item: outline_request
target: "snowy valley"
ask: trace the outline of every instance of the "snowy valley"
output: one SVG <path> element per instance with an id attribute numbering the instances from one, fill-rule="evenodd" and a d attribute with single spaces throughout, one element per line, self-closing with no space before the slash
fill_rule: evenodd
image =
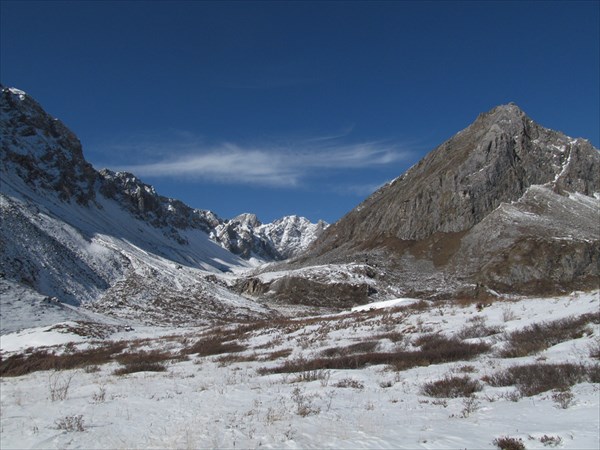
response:
<path id="1" fill-rule="evenodd" d="M 551 298 L 508 299 L 490 304 L 403 300 L 371 310 L 243 323 L 200 329 L 140 327 L 128 331 L 118 326 L 71 322 L 2 336 L 1 435 L 2 448 L 395 448 L 400 449 L 499 448 L 498 443 L 522 444 L 526 448 L 597 448 L 599 419 L 600 296 L 598 291 Z"/>

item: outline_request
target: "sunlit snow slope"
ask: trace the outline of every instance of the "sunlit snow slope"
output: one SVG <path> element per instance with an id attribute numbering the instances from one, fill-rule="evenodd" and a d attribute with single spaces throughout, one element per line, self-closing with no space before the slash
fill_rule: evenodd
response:
<path id="1" fill-rule="evenodd" d="M 184 224 L 161 219 L 155 211 L 146 208 L 145 215 L 134 213 L 121 196 L 105 194 L 114 185 L 85 162 L 79 140 L 59 121 L 51 117 L 29 96 L 16 89 L 2 88 L 0 125 L 1 133 L 1 171 L 0 208 L 2 220 L 0 231 L 0 287 L 2 294 L 1 330 L 18 329 L 33 321 L 55 320 L 40 308 L 24 306 L 49 296 L 69 305 L 80 305 L 115 316 L 157 323 L 200 322 L 227 314 L 254 315 L 264 313 L 264 309 L 232 293 L 213 275 L 247 266 L 247 262 L 211 241 L 202 222 L 193 218 Z M 59 312 L 65 308 L 53 302 Z"/>

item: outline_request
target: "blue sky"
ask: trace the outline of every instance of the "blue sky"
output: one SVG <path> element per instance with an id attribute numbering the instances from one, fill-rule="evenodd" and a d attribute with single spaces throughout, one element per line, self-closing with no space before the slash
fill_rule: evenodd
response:
<path id="1" fill-rule="evenodd" d="M 334 222 L 359 203 L 376 187 L 401 174 L 425 154 L 496 105 L 514 101 L 540 124 L 600 144 L 600 2 L 572 2 L 196 2 L 192 1 L 152 2 L 0 1 L 0 81 L 27 91 L 82 139 L 85 157 L 97 168 L 132 171 L 164 195 L 178 198 L 196 208 L 210 209 L 225 218 L 252 211 L 266 222 L 291 213 Z"/>

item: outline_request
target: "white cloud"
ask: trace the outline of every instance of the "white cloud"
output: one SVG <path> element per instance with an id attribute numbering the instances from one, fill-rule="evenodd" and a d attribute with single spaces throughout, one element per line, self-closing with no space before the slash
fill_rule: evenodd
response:
<path id="1" fill-rule="evenodd" d="M 124 170 L 142 176 L 197 179 L 229 184 L 246 184 L 279 187 L 298 187 L 308 178 L 325 178 L 333 172 L 369 168 L 388 165 L 406 158 L 410 153 L 400 148 L 397 144 L 381 142 L 372 142 L 348 144 L 337 143 L 337 139 L 324 139 L 313 138 L 289 143 L 285 146 L 241 146 L 229 143 L 225 143 L 215 146 L 206 146 L 199 142 L 190 141 L 156 144 L 160 148 L 152 150 L 154 154 L 164 155 L 169 153 L 166 149 L 171 148 L 170 156 L 147 163 L 121 166 L 118 170 Z"/>
<path id="2" fill-rule="evenodd" d="M 355 195 L 361 197 L 365 197 L 370 195 L 388 183 L 387 181 L 383 183 L 376 183 L 354 184 L 352 185 L 348 184 L 337 186 L 335 186 L 332 190 L 341 194 L 348 194 Z"/>

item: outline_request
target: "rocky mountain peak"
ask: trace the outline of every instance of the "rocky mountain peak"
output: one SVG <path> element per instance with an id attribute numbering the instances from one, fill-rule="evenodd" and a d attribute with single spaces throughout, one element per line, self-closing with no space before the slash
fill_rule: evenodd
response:
<path id="1" fill-rule="evenodd" d="M 500 106 L 478 117 L 474 123 L 435 149 L 403 175 L 378 191 L 326 232 L 322 239 L 332 244 L 358 238 L 391 237 L 404 240 L 423 239 L 437 232 L 453 233 L 468 230 L 502 203 L 518 200 L 531 185 L 551 183 L 556 189 L 576 190 L 587 195 L 600 191 L 600 161 L 598 152 L 586 140 L 569 138 L 561 133 L 544 128 L 531 120 L 514 104 Z"/>
<path id="2" fill-rule="evenodd" d="M 81 204 L 86 204 L 95 197 L 94 185 L 98 176 L 93 168 L 84 158 L 80 141 L 61 121 L 47 114 L 37 102 L 23 91 L 2 86 L 0 98 L 0 110 L 1 156 L 4 171 L 16 173 L 34 189 L 47 189 L 58 192 L 62 201 L 74 199 Z"/>
<path id="3" fill-rule="evenodd" d="M 387 276 L 412 294 L 444 290 L 455 293 L 458 286 L 481 284 L 499 289 L 536 289 L 546 292 L 588 283 L 596 272 L 600 249 L 598 231 L 600 187 L 600 152 L 584 139 L 575 139 L 537 124 L 515 104 L 499 106 L 478 116 L 473 123 L 436 148 L 405 173 L 373 194 L 325 232 L 294 265 L 302 267 L 318 264 L 374 261 L 386 268 Z M 552 224 L 565 223 L 567 217 L 575 218 L 567 235 Z M 535 248 L 539 258 L 531 258 Z"/>
<path id="4" fill-rule="evenodd" d="M 255 214 L 249 213 L 243 213 L 230 220 L 231 223 L 241 224 L 240 225 L 246 228 L 251 229 L 261 226 L 262 224 Z"/>
<path id="5" fill-rule="evenodd" d="M 55 194 L 63 201 L 75 200 L 78 204 L 87 205 L 91 202 L 101 208 L 102 197 L 118 202 L 119 206 L 134 216 L 160 230 L 162 234 L 182 245 L 188 244 L 187 231 L 196 229 L 205 232 L 223 247 L 244 258 L 257 257 L 268 261 L 284 259 L 283 254 L 294 254 L 306 248 L 305 241 L 315 234 L 303 236 L 304 240 L 290 241 L 285 244 L 274 243 L 255 214 L 246 213 L 229 220 L 222 219 L 210 211 L 193 208 L 178 200 L 159 195 L 153 186 L 145 183 L 133 174 L 105 169 L 97 171 L 85 160 L 81 144 L 76 135 L 61 122 L 51 116 L 30 96 L 18 89 L 1 86 L 0 113 L 2 180 L 19 179 L 38 192 Z M 300 247 L 292 248 L 296 243 Z"/>

